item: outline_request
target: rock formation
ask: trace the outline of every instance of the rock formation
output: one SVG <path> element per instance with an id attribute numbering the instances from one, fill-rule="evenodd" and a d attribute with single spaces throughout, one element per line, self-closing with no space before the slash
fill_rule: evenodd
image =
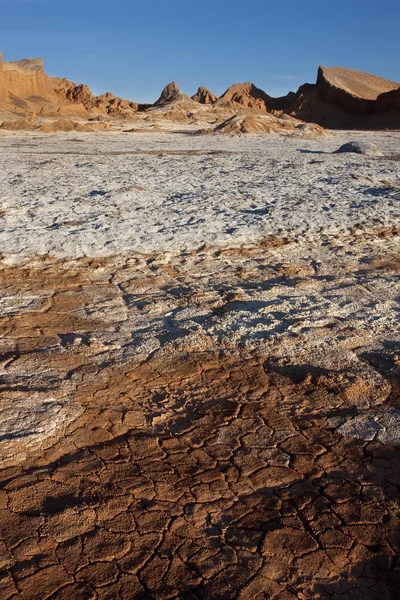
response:
<path id="1" fill-rule="evenodd" d="M 370 74 L 348 69 L 335 67 L 329 68 L 319 66 L 316 85 L 319 95 L 328 103 L 348 114 L 357 116 L 368 115 L 375 113 L 377 99 L 380 95 L 400 88 L 400 84 Z"/>
<path id="2" fill-rule="evenodd" d="M 122 117 L 133 116 L 139 108 L 137 104 L 118 98 L 108 93 L 98 97 L 93 95 L 89 87 L 83 84 L 77 85 L 67 79 L 57 78 L 52 78 L 45 73 L 42 59 L 28 59 L 12 62 L 4 62 L 0 53 L 0 109 L 25 116 L 36 114 L 46 117 L 65 115 L 89 116 L 93 113 Z"/>
<path id="3" fill-rule="evenodd" d="M 217 102 L 218 98 L 218 96 L 217 96 L 207 89 L 207 88 L 200 86 L 198 89 L 197 93 L 191 97 L 192 99 L 193 100 L 202 104 L 212 104 L 216 102 Z"/>
<path id="4" fill-rule="evenodd" d="M 328 68 L 320 66 L 318 70 L 317 84 L 323 92 L 324 89 L 327 98 L 331 95 L 336 94 L 336 99 L 342 99 L 343 104 L 343 108 L 349 111 L 351 108 L 348 103 L 350 97 L 355 100 L 364 101 L 372 101 L 377 99 L 379 95 L 399 88 L 400 84 L 380 77 L 359 71 L 336 67 Z"/>
<path id="5" fill-rule="evenodd" d="M 377 129 L 391 127 L 400 128 L 400 84 L 363 72 L 337 67 L 328 68 L 319 66 L 316 84 L 303 84 L 298 91 L 280 99 L 275 99 L 272 105 L 275 110 L 282 110 L 303 120 L 316 122 L 325 127 L 332 128 L 368 128 Z M 391 114 L 394 110 L 398 114 Z"/>
<path id="6" fill-rule="evenodd" d="M 169 121 L 188 122 L 194 112 L 200 108 L 200 104 L 182 92 L 181 91 L 176 83 L 172 82 L 164 88 L 159 98 L 154 104 L 144 109 L 157 119 L 164 119 Z"/>
<path id="7" fill-rule="evenodd" d="M 48 78 L 43 69 L 43 59 L 27 59 L 9 63 L 4 62 L 0 53 L 0 107 L 5 110 L 12 112 L 26 114 L 33 111 L 35 106 L 40 103 L 56 101 L 56 93 L 48 85 Z"/>
<path id="8" fill-rule="evenodd" d="M 68 119 L 60 119 L 56 121 L 47 122 L 40 124 L 34 120 L 20 118 L 14 120 L 4 121 L 0 126 L 0 130 L 13 131 L 37 131 L 43 133 L 72 132 L 72 131 L 83 132 L 98 132 L 110 130 L 110 123 L 100 122 L 85 123 L 73 121 Z"/>
<path id="9" fill-rule="evenodd" d="M 236 84 L 227 89 L 220 99 L 220 104 L 234 102 L 246 108 L 254 109 L 255 111 L 264 113 L 269 112 L 272 99 L 265 92 L 248 82 L 249 83 L 242 83 Z"/>
<path id="10" fill-rule="evenodd" d="M 174 81 L 165 87 L 162 92 L 160 97 L 154 104 L 155 107 L 160 106 L 174 102 L 189 99 L 186 95 L 181 92 L 178 86 Z"/>
<path id="11" fill-rule="evenodd" d="M 377 114 L 387 113 L 388 112 L 393 111 L 398 114 L 392 115 L 400 121 L 400 86 L 399 88 L 379 95 L 376 101 L 376 110 Z"/>
<path id="12" fill-rule="evenodd" d="M 246 134 L 269 134 L 273 133 L 284 134 L 295 134 L 301 137 L 320 137 L 326 135 L 325 130 L 316 124 L 304 123 L 294 118 L 284 115 L 279 117 L 271 115 L 235 115 L 217 126 L 212 130 L 216 133 L 226 133 L 235 135 Z"/>
<path id="13" fill-rule="evenodd" d="M 273 126 L 246 121 L 229 120 L 237 115 L 270 115 L 280 117 L 285 114 L 309 123 L 316 123 L 322 127 L 336 129 L 373 129 L 400 128 L 400 84 L 366 73 L 338 67 L 319 67 L 316 84 L 303 84 L 296 93 L 292 92 L 281 98 L 273 98 L 250 82 L 232 85 L 220 98 L 202 86 L 192 98 L 183 93 L 174 81 L 165 87 L 159 99 L 153 105 L 142 105 L 117 97 L 110 93 L 95 96 L 87 85 L 75 83 L 66 79 L 51 77 L 45 73 L 42 59 L 28 59 L 12 62 L 4 62 L 0 53 L 0 115 L 12 123 L 18 117 L 28 122 L 27 128 L 32 128 L 32 118 L 37 115 L 40 119 L 53 118 L 58 120 L 78 118 L 85 120 L 96 118 L 123 120 L 148 119 L 192 123 L 197 120 L 206 126 L 230 123 L 226 128 L 255 129 Z"/>

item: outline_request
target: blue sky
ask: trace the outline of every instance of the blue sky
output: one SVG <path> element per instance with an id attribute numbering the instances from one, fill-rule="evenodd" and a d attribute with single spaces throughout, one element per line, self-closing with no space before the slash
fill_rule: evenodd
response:
<path id="1" fill-rule="evenodd" d="M 271 95 L 282 95 L 304 83 L 315 80 L 318 65 L 341 66 L 368 71 L 400 82 L 400 2 L 396 0 L 284 0 L 142 0 L 0 0 L 0 48 L 6 61 L 42 55 L 49 75 L 66 77 L 78 83 L 87 83 L 96 94 L 108 91 L 129 99 L 142 102 L 155 101 L 164 86 L 174 79 L 185 93 L 193 94 L 200 84 L 220 95 L 231 83 L 251 81 Z"/>

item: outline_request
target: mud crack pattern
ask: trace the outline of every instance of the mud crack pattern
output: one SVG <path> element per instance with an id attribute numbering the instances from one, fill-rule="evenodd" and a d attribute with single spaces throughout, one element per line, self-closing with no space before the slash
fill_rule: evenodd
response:
<path id="1" fill-rule="evenodd" d="M 400 579 L 400 540 L 399 517 L 400 455 L 394 440 L 364 433 L 343 435 L 346 424 L 376 418 L 382 429 L 389 417 L 397 414 L 400 361 L 391 319 L 395 306 L 396 260 L 384 261 L 378 247 L 361 249 L 352 239 L 352 258 L 359 266 L 351 276 L 340 270 L 341 259 L 296 262 L 294 250 L 277 241 L 267 247 L 224 252 L 206 250 L 195 255 L 147 256 L 67 263 L 45 259 L 22 267 L 4 267 L 1 273 L 5 315 L 1 320 L 1 376 L 2 414 L 19 427 L 1 430 L 2 463 L 0 473 L 0 587 L 3 600 L 113 600 L 375 599 L 399 599 Z M 375 305 L 375 322 L 361 324 L 365 301 Z M 276 324 L 279 302 L 286 312 L 295 303 L 299 321 L 296 328 L 294 314 L 280 315 L 281 330 Z M 372 349 L 367 332 L 372 326 L 380 346 Z M 332 349 L 330 364 L 325 357 L 333 339 L 343 362 Z M 222 283 L 223 271 L 229 270 L 230 287 Z M 310 312 L 320 303 L 313 322 Z"/>

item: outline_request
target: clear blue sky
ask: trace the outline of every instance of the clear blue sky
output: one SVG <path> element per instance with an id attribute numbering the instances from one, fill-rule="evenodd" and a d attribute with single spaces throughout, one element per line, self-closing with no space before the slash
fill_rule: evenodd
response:
<path id="1" fill-rule="evenodd" d="M 0 0 L 0 48 L 6 61 L 43 56 L 47 73 L 88 84 L 96 94 L 108 91 L 132 100 L 144 102 L 155 100 L 166 83 L 175 80 L 184 92 L 193 94 L 199 85 L 204 85 L 219 95 L 232 83 L 251 81 L 271 95 L 281 95 L 305 82 L 314 82 L 318 65 L 341 66 L 368 71 L 400 82 L 400 0 L 230 0 Z"/>

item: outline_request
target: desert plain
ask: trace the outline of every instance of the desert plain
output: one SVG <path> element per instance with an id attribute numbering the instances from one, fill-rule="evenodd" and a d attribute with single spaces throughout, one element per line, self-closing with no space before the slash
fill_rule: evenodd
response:
<path id="1" fill-rule="evenodd" d="M 153 105 L 142 105 L 107 93 L 95 97 L 87 86 L 46 75 L 41 58 L 5 63 L 0 59 L 0 600 L 398 600 L 400 596 L 400 406 L 400 282 L 400 84 L 350 69 L 319 67 L 316 84 L 306 84 L 282 98 L 273 98 L 250 83 L 234 84 L 220 98 L 202 86 L 191 98 L 171 82 Z"/>
<path id="2" fill-rule="evenodd" d="M 1 361 L 0 451 L 1 586 L 3 599 L 188 599 L 397 598 L 400 584 L 398 504 L 400 480 L 399 339 L 399 268 L 400 132 L 332 132 L 316 139 L 273 135 L 219 136 L 173 130 L 162 132 L 63 133 L 7 132 L 0 137 Z M 379 154 L 333 153 L 349 139 L 380 146 Z"/>

